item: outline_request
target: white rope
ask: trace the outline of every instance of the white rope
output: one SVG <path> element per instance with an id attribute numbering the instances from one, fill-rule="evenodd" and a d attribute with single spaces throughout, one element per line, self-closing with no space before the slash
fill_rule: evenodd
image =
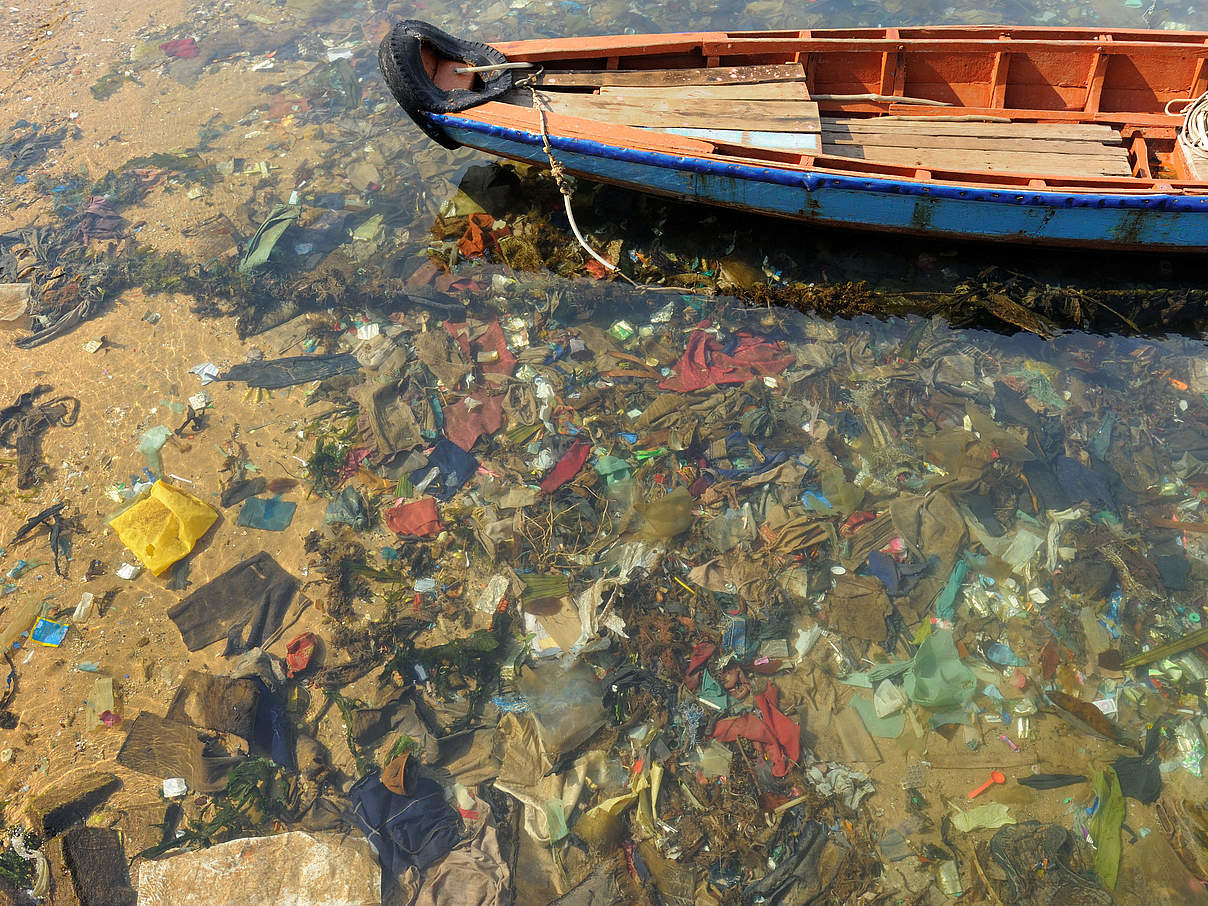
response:
<path id="1" fill-rule="evenodd" d="M 572 190 L 565 176 L 565 166 L 555 160 L 549 139 L 544 108 L 534 85 L 535 79 L 529 79 L 525 85 L 531 92 L 534 106 L 538 110 L 543 148 L 549 161 L 551 173 L 563 197 L 565 211 L 574 235 L 579 244 L 588 254 L 609 271 L 617 271 L 617 266 L 601 256 L 588 245 L 579 228 L 575 219 L 571 205 Z"/>
<path id="2" fill-rule="evenodd" d="M 611 271 L 616 270 L 616 266 L 590 248 L 581 233 L 574 216 L 571 205 L 571 194 L 563 192 L 563 198 L 565 211 L 574 236 L 580 245 L 598 262 L 607 269 Z"/>
<path id="3" fill-rule="evenodd" d="M 1188 156 L 1208 158 L 1208 91 L 1196 98 L 1192 99 L 1173 99 L 1166 104 L 1165 111 L 1167 115 L 1172 115 L 1171 107 L 1177 104 L 1185 104 L 1183 125 L 1178 135 L 1178 143 Z"/>

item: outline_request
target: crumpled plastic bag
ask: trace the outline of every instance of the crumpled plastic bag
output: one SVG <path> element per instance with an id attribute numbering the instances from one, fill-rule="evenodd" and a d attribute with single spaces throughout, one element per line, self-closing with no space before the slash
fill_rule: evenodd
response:
<path id="1" fill-rule="evenodd" d="M 679 487 L 663 497 L 649 502 L 638 502 L 633 505 L 633 510 L 645 521 L 638 533 L 643 539 L 653 541 L 663 541 L 668 540 L 688 530 L 692 526 L 694 519 L 693 512 L 696 502 L 686 488 Z"/>
<path id="2" fill-rule="evenodd" d="M 862 800 L 875 792 L 875 788 L 869 776 L 846 765 L 819 762 L 811 765 L 805 769 L 806 780 L 817 793 L 828 798 L 837 798 L 849 809 L 853 811 L 857 810 Z"/>
<path id="3" fill-rule="evenodd" d="M 977 688 L 977 680 L 971 670 L 960 661 L 951 632 L 946 629 L 935 632 L 921 644 L 904 676 L 903 687 L 910 700 L 924 707 L 935 709 L 963 705 L 971 699 Z"/>
<path id="4" fill-rule="evenodd" d="M 301 205 L 279 204 L 275 205 L 249 242 L 240 259 L 237 269 L 239 273 L 245 274 L 267 263 L 272 252 L 288 227 L 298 219 L 301 213 Z"/>
<path id="5" fill-rule="evenodd" d="M 109 522 L 120 539 L 143 564 L 148 569 L 157 576 L 188 554 L 217 518 L 217 511 L 195 496 L 162 481 L 157 481 L 150 490 L 149 496 L 138 501 Z"/>
<path id="6" fill-rule="evenodd" d="M 367 530 L 369 523 L 369 518 L 364 499 L 356 488 L 348 485 L 343 491 L 330 501 L 325 511 L 324 522 L 328 524 L 347 524 L 359 531 Z"/>
<path id="7" fill-rule="evenodd" d="M 964 834 L 973 830 L 998 828 L 1008 824 L 1016 824 L 1016 819 L 1009 814 L 1009 807 L 1002 803 L 991 803 L 966 810 L 955 810 L 952 819 L 953 826 Z"/>

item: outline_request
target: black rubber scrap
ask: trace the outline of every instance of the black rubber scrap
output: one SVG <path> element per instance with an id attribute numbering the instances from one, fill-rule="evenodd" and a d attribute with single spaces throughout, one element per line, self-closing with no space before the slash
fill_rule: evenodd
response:
<path id="1" fill-rule="evenodd" d="M 1049 790 L 1086 782 L 1088 778 L 1084 775 L 1068 774 L 1035 774 L 1025 777 L 1018 778 L 1018 783 L 1039 790 Z"/>
<path id="2" fill-rule="evenodd" d="M 359 364 L 355 356 L 347 353 L 340 354 L 289 357 L 273 360 L 243 363 L 232 367 L 217 379 L 244 382 L 250 387 L 276 389 L 331 377 L 337 375 L 357 371 Z"/>

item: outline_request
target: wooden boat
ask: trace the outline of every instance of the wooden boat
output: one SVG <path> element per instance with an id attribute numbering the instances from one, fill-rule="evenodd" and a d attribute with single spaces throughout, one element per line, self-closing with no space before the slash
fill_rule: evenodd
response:
<path id="1" fill-rule="evenodd" d="M 545 166 L 555 163 L 576 176 L 673 197 L 824 225 L 923 235 L 1091 248 L 1198 252 L 1208 249 L 1208 33 L 1127 30 L 975 27 L 900 28 L 630 35 L 476 44 L 459 41 L 422 22 L 398 22 L 379 48 L 381 68 L 399 103 L 438 141 Z"/>

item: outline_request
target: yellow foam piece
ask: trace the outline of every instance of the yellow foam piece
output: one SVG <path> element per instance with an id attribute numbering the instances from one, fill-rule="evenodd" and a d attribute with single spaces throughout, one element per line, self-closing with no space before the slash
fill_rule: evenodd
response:
<path id="1" fill-rule="evenodd" d="M 121 540 L 149 571 L 157 576 L 190 552 L 197 542 L 217 519 L 217 511 L 201 500 L 185 491 L 158 480 L 151 488 L 150 496 L 139 501 L 111 520 L 109 524 Z"/>

